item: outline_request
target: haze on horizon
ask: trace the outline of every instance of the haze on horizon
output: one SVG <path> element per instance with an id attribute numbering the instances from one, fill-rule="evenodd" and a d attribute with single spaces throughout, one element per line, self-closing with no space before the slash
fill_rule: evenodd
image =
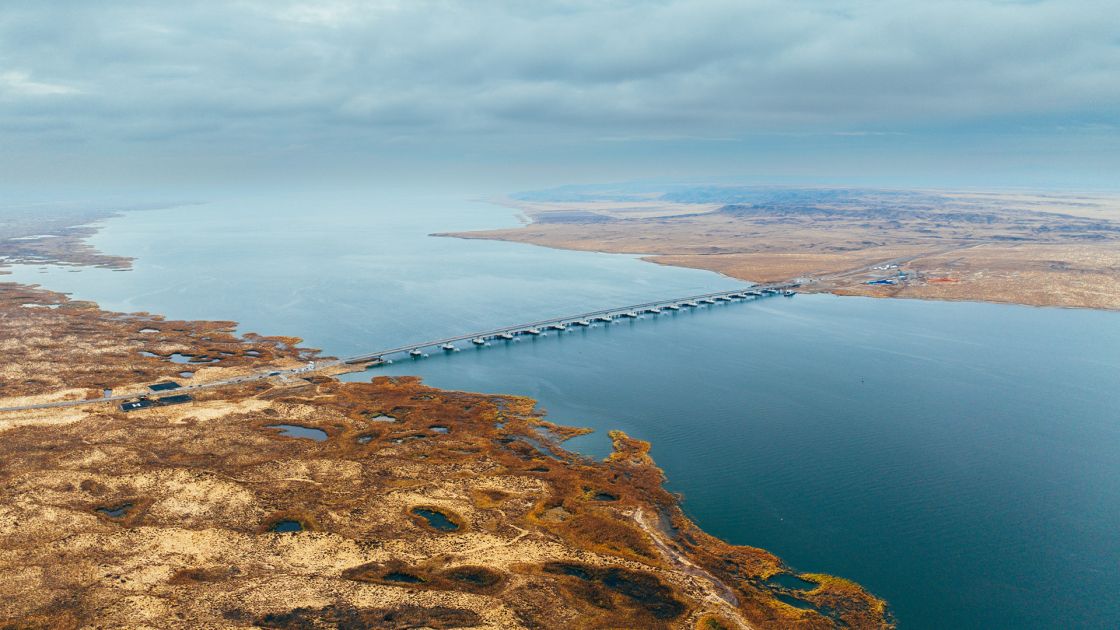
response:
<path id="1" fill-rule="evenodd" d="M 8 191 L 71 186 L 150 189 L 277 181 L 486 182 L 525 187 L 634 178 L 734 177 L 753 182 L 1114 189 L 1120 166 L 1120 10 L 1112 0 L 752 1 L 697 0 L 532 2 L 322 1 L 245 0 L 231 3 L 67 2 L 8 3 L 0 9 L 0 163 Z"/>

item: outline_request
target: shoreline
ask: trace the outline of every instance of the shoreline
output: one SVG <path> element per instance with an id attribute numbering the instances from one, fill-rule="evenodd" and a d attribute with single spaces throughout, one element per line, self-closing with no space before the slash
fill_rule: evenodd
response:
<path id="1" fill-rule="evenodd" d="M 329 376 L 311 376 L 233 384 L 226 390 L 194 389 L 189 403 L 130 412 L 101 406 L 8 412 L 0 419 L 5 451 L 24 453 L 8 467 L 26 478 L 44 480 L 6 492 L 13 524 L 0 528 L 0 541 L 27 566 L 54 576 L 50 585 L 29 577 L 7 584 L 1 620 L 73 619 L 73 626 L 165 616 L 177 609 L 198 620 L 233 615 L 260 623 L 263 614 L 331 615 L 311 592 L 318 588 L 355 589 L 343 605 L 367 615 L 356 593 L 368 592 L 436 623 L 451 609 L 455 620 L 488 620 L 500 627 L 515 627 L 513 612 L 551 624 L 554 607 L 613 624 L 661 627 L 670 619 L 697 628 L 821 627 L 843 622 L 853 627 L 894 627 L 887 604 L 846 579 L 819 579 L 811 590 L 795 590 L 767 582 L 777 574 L 799 576 L 764 549 L 733 545 L 704 533 L 682 510 L 679 499 L 664 488 L 665 473 L 648 457 L 649 444 L 612 431 L 613 455 L 601 462 L 564 449 L 563 441 L 585 430 L 559 426 L 543 438 L 552 454 L 536 454 L 519 444 L 522 437 L 540 439 L 535 427 L 553 427 L 527 398 L 433 389 L 409 377 L 377 377 L 367 383 L 348 383 Z M 115 313 L 42 287 L 0 282 L 0 324 L 9 340 L 38 339 L 37 345 L 8 347 L 9 366 L 37 373 L 33 380 L 7 375 L 3 397 L 41 398 L 51 382 L 89 398 L 107 389 L 142 392 L 145 384 L 181 377 L 186 368 L 201 382 L 234 376 L 270 361 L 281 366 L 309 357 L 295 337 L 235 336 L 236 322 L 175 321 L 149 313 Z M 388 476 L 365 480 L 366 492 L 352 498 L 374 514 L 397 549 L 431 549 L 420 565 L 411 553 L 353 551 L 363 524 L 339 517 L 341 506 L 325 511 L 311 507 L 326 499 L 316 488 L 346 493 L 347 470 L 384 459 Z M 300 580 L 292 594 L 278 600 L 262 566 L 235 548 L 260 546 L 257 556 L 273 546 L 270 522 L 298 522 L 307 532 L 289 542 L 322 540 L 343 554 L 305 575 L 298 544 L 274 561 Z M 465 557 L 451 561 L 444 540 L 411 515 L 402 522 L 375 502 L 406 489 L 413 503 L 440 511 L 464 531 Z M 159 545 L 181 545 L 185 525 L 238 564 L 238 575 L 220 571 L 201 549 L 170 562 L 128 542 L 141 532 Z M 96 566 L 153 567 L 160 572 L 139 591 L 123 587 L 129 581 L 102 585 L 96 601 L 72 583 Z M 648 606 L 600 584 L 589 588 L 569 573 L 619 576 L 647 590 Z M 314 448 L 266 430 L 278 420 L 321 431 L 328 439 Z M 448 576 L 465 562 L 490 572 L 495 586 L 457 586 Z M 546 605 L 504 585 L 523 581 L 562 595 Z M 516 554 L 469 552 L 471 536 L 486 535 Z M 226 463 L 257 457 L 288 463 L 282 468 L 228 468 Z M 431 584 L 408 590 L 378 573 L 389 569 Z M 153 595 L 161 600 L 142 611 L 117 608 L 124 598 Z M 419 593 L 447 593 L 444 606 L 408 608 Z M 257 497 L 249 517 L 226 504 L 231 496 Z M 250 589 L 256 602 L 230 608 L 229 589 Z M 80 594 L 70 600 L 52 599 L 55 585 Z M 404 473 L 409 482 L 370 490 Z M 367 417 L 372 413 L 396 415 L 391 425 Z M 526 495 L 524 486 L 531 478 L 546 485 Z M 354 565 L 335 578 L 327 566 Z M 609 611 L 593 603 L 604 596 L 614 603 Z M 55 489 L 55 479 L 83 480 Z M 260 593 L 239 575 L 265 585 Z M 191 358 L 186 364 L 170 360 L 174 354 Z M 483 601 L 463 604 L 463 593 Z M 315 462 L 333 462 L 321 474 Z M 429 435 L 427 425 L 449 429 Z M 406 411 L 427 404 L 429 412 Z M 180 494 L 198 497 L 183 504 Z"/>
<path id="2" fill-rule="evenodd" d="M 1087 306 L 1034 303 L 1019 301 L 1007 301 L 992 299 L 961 297 L 952 297 L 880 294 L 848 292 L 838 289 L 828 289 L 816 290 L 803 287 L 796 291 L 800 293 L 832 295 L 838 297 L 860 297 L 874 299 L 894 299 L 920 301 L 985 304 L 1045 309 L 1082 310 L 1108 312 L 1120 312 L 1120 307 L 1111 308 Z M 722 272 L 712 269 L 697 267 L 683 267 L 687 268 L 701 268 L 731 279 L 758 284 L 760 281 L 728 275 Z M 640 257 L 642 260 L 659 265 L 682 268 L 674 263 L 657 260 L 657 255 Z M 448 236 L 454 238 L 462 238 L 457 236 Z M 599 252 L 608 254 L 614 252 Z"/>
<path id="3" fill-rule="evenodd" d="M 728 279 L 756 285 L 776 281 L 770 278 L 754 278 L 732 275 L 715 267 L 681 265 L 673 262 L 662 260 L 667 255 L 616 251 L 605 249 L 579 249 L 541 243 L 514 238 L 484 235 L 489 231 L 461 232 L 431 233 L 432 237 L 468 240 L 489 240 L 532 245 L 552 249 L 567 251 L 576 251 L 600 254 L 632 256 L 645 262 L 662 266 L 679 268 L 698 269 L 711 272 Z M 1035 302 L 1002 300 L 990 298 L 888 294 L 884 292 L 857 292 L 840 289 L 819 289 L 803 286 L 796 292 L 808 294 L 826 294 L 841 297 L 863 297 L 877 299 L 901 299 L 921 301 L 991 304 L 1037 308 L 1049 308 L 1111 312 L 1120 312 L 1120 306 L 1108 307 L 1044 303 Z"/>
<path id="4" fill-rule="evenodd" d="M 552 531 L 573 548 L 570 553 L 576 553 L 588 567 L 633 567 L 627 571 L 653 571 L 669 590 L 658 596 L 675 612 L 678 605 L 670 602 L 688 602 L 689 618 L 698 624 L 702 619 L 713 628 L 742 628 L 779 623 L 825 621 L 830 614 L 854 627 L 892 627 L 893 623 L 885 602 L 872 596 L 853 583 L 836 578 L 817 577 L 816 586 L 808 591 L 792 591 L 785 587 L 763 584 L 778 574 L 797 576 L 774 555 L 756 548 L 730 545 L 703 532 L 682 511 L 679 500 L 664 488 L 664 473 L 648 456 L 649 444 L 615 431 L 611 432 L 613 454 L 601 462 L 563 449 L 562 441 L 583 431 L 577 428 L 558 427 L 543 437 L 551 455 L 530 457 L 529 463 L 551 469 L 561 461 L 575 483 L 556 478 L 565 490 L 554 498 L 543 503 L 532 502 L 535 507 L 524 518 L 529 520 L 508 523 L 517 531 L 535 523 L 545 531 Z M 59 414 L 45 414 L 41 412 L 13 412 L 5 415 L 0 431 L 5 434 L 5 449 L 35 450 L 40 430 L 49 426 L 57 434 L 50 452 L 72 439 L 75 443 L 62 450 L 97 448 L 104 436 L 112 436 L 117 448 L 157 449 L 155 440 L 164 441 L 177 431 L 201 429 L 193 418 L 206 417 L 207 431 L 238 436 L 234 444 L 260 432 L 257 426 L 276 421 L 277 414 L 263 413 L 280 402 L 300 400 L 299 426 L 312 427 L 337 437 L 340 422 L 348 426 L 343 433 L 350 435 L 381 435 L 360 444 L 393 450 L 389 439 L 400 431 L 384 433 L 382 427 L 346 413 L 352 419 L 344 421 L 332 409 L 344 410 L 354 403 L 366 407 L 390 390 L 399 392 L 396 399 L 464 401 L 505 401 L 498 406 L 500 422 L 496 423 L 483 417 L 461 424 L 466 419 L 454 420 L 443 411 L 434 411 L 416 419 L 421 425 L 438 421 L 449 428 L 456 440 L 479 444 L 473 436 L 506 434 L 539 437 L 534 427 L 550 428 L 553 424 L 534 413 L 535 402 L 527 398 L 440 390 L 423 386 L 416 377 L 375 377 L 371 383 L 345 383 L 330 377 L 309 377 L 305 380 L 290 383 L 246 384 L 227 392 L 198 392 L 190 404 L 141 411 L 130 414 L 97 408 Z M 61 295 L 42 289 L 33 289 L 8 283 L 0 286 L 0 295 L 10 297 L 1 303 L 6 316 L 0 320 L 10 325 L 11 316 L 21 315 L 22 325 L 45 326 L 51 330 L 65 328 L 71 319 L 79 330 L 106 325 L 112 329 L 123 324 L 141 331 L 160 326 L 177 329 L 207 331 L 217 325 L 225 330 L 232 322 L 179 322 L 148 314 L 122 314 L 102 311 L 92 304 L 71 302 Z M 116 552 L 70 550 L 66 544 L 54 548 L 34 543 L 35 551 L 17 540 L 42 540 L 39 536 L 70 535 L 67 525 L 57 526 L 32 535 L 40 521 L 35 512 L 21 509 L 21 525 L 0 530 L 0 539 L 5 539 L 7 547 L 39 558 L 50 567 L 54 553 L 63 552 L 77 556 L 79 566 L 88 559 L 97 563 L 120 562 L 114 554 L 131 553 L 130 549 L 107 541 L 103 544 Z M 123 517 L 111 517 L 98 529 L 111 538 L 141 526 L 148 528 L 156 536 L 172 535 L 175 529 L 165 529 L 171 523 L 163 523 L 159 507 L 171 498 L 148 497 L 131 489 L 110 502 L 117 504 L 144 504 L 144 512 Z M 313 530 L 329 531 L 328 518 L 313 510 L 287 509 L 274 518 L 301 521 Z M 453 516 L 452 521 L 473 529 L 480 525 L 462 512 L 468 509 L 463 503 L 451 510 L 445 500 L 434 495 L 419 503 L 447 512 Z M 70 353 L 61 363 L 58 356 L 49 362 L 65 381 L 67 374 L 83 373 L 90 358 Z M 151 467 L 161 468 L 165 464 L 121 461 L 113 465 L 123 477 L 150 474 Z M 458 461 L 456 456 L 433 450 L 423 443 L 436 438 L 414 442 L 432 465 L 441 460 Z M 28 619 L 15 612 L 23 606 L 10 604 L 0 607 L 0 619 Z M 571 529 L 565 524 L 578 517 L 591 519 L 599 524 L 585 532 L 583 528 Z M 348 575 L 360 582 L 381 584 L 381 580 L 367 581 L 363 564 Z M 609 493 L 599 492 L 606 499 L 584 497 L 589 482 L 591 487 L 610 488 Z M 37 473 L 49 479 L 62 472 L 60 461 Z M 74 488 L 73 507 L 64 509 L 78 509 L 90 499 L 82 498 L 84 490 Z M 2 589 L 18 600 L 37 602 L 16 586 L 14 590 Z M 179 351 L 199 352 L 187 338 L 174 341 Z M 483 448 L 486 457 L 505 458 L 503 446 Z M 781 602 L 775 593 L 804 602 L 809 608 L 803 609 Z M 60 304 L 60 308 L 29 308 L 22 306 L 29 301 Z M 8 498 L 21 497 L 22 504 L 35 505 L 36 499 L 23 490 Z M 726 571 L 727 558 L 736 558 L 738 578 L 733 578 Z M 657 513 L 664 528 L 651 526 L 644 513 Z M 254 417 L 261 419 L 244 422 L 225 422 L 222 418 L 233 420 L 244 415 L 246 410 Z M 416 480 L 424 484 L 439 483 L 420 470 Z M 232 456 L 239 451 L 236 446 L 223 448 L 215 446 L 208 447 Z M 641 607 L 628 611 L 630 621 L 644 618 Z M 70 340 L 58 339 L 57 353 L 62 356 Z M 120 428 L 137 424 L 151 429 L 120 432 Z M 237 345 L 252 344 L 254 339 L 230 340 L 222 342 Z M 172 370 L 180 369 L 177 363 L 152 358 Z M 280 438 L 281 442 L 269 448 L 283 448 L 283 444 L 300 441 L 292 438 Z M 78 472 L 78 477 L 99 471 L 100 465 Z M 514 406 L 519 410 L 514 417 L 499 410 Z M 464 477 L 473 483 L 486 479 L 472 473 Z M 571 605 L 581 607 L 579 591 L 575 591 Z M 336 419 L 325 422 L 314 418 L 323 414 Z M 69 506 L 71 499 L 58 498 L 53 501 Z M 519 574 L 515 564 L 500 568 Z M 388 412 L 401 416 L 399 404 Z M 625 482 L 605 482 L 606 479 L 619 479 L 621 475 Z M 142 336 L 134 345 L 150 343 Z M 35 324 L 45 316 L 51 323 Z M 406 436 L 417 435 L 412 429 L 404 431 Z M 107 617 L 95 616 L 89 620 L 103 621 Z M 90 431 L 90 422 L 101 428 Z M 470 509 L 484 509 L 485 502 Z M 167 376 L 157 375 L 149 380 L 158 380 Z M 620 537 L 616 543 L 610 543 L 614 535 Z M 647 580 L 634 573 L 634 580 Z M 481 610 L 467 607 L 476 614 L 481 614 Z M 522 534 L 508 544 L 517 544 Z M 486 567 L 486 560 L 474 560 Z M 218 464 L 202 464 L 208 469 Z M 280 412 L 280 418 L 293 414 Z M 54 609 L 56 614 L 63 613 L 63 609 Z M 390 403 L 372 403 L 387 407 Z M 205 528 L 205 520 L 196 525 Z M 191 566 L 183 566 L 178 570 L 188 570 Z M 315 457 L 325 457 L 326 450 Z M 99 337 L 113 336 L 100 332 Z M 10 536 L 22 532 L 15 540 Z M 516 430 L 510 423 L 523 427 Z M 325 478 L 316 483 L 329 483 Z M 151 558 L 143 562 L 159 562 Z M 98 370 L 99 379 L 105 375 Z M 555 561 L 562 561 L 563 553 Z"/>
<path id="5" fill-rule="evenodd" d="M 1069 209 L 1070 215 L 1062 214 L 1062 200 L 1046 201 L 1055 204 L 1052 211 L 1008 209 L 989 199 L 962 199 L 960 193 L 926 201 L 928 207 L 892 209 L 890 196 L 883 200 L 870 190 L 866 206 L 829 206 L 827 198 L 809 206 L 707 204 L 673 201 L 610 202 L 604 201 L 556 202 L 501 199 L 490 202 L 513 212 L 521 227 L 433 233 L 435 237 L 513 242 L 561 250 L 633 255 L 643 261 L 665 266 L 706 270 L 736 280 L 754 283 L 806 278 L 802 292 L 947 301 L 963 301 L 1120 311 L 1120 200 L 1102 199 L 1094 210 Z M 931 226 L 944 226 L 945 236 L 930 236 Z"/>

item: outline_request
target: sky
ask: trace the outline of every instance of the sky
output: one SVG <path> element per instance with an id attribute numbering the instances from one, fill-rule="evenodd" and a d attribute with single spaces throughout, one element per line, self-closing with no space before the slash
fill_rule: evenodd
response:
<path id="1" fill-rule="evenodd" d="M 1120 4 L 1113 0 L 571 0 L 441 0 L 154 2 L 15 0 L 0 4 L 0 187 L 46 188 L 71 183 L 111 186 L 207 186 L 233 182 L 382 180 L 436 186 L 476 182 L 512 188 L 644 178 L 732 178 L 761 183 L 841 183 L 901 186 L 1120 188 Z"/>

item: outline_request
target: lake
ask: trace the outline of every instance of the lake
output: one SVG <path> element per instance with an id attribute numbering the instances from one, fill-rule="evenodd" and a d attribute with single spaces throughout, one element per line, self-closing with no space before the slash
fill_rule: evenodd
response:
<path id="1" fill-rule="evenodd" d="M 609 446 L 604 432 L 616 428 L 653 443 L 652 454 L 698 524 L 718 537 L 771 550 L 799 571 L 827 572 L 855 580 L 889 601 L 903 628 L 1120 627 L 1120 535 L 1120 313 L 992 305 L 804 295 L 717 306 L 446 354 L 434 349 L 426 360 L 405 359 L 363 374 L 417 374 L 436 387 L 534 396 L 555 422 L 594 427 L 597 433 L 569 442 L 573 449 L 601 457 Z M 428 233 L 517 225 L 512 210 L 459 198 L 384 192 L 278 194 L 130 214 L 109 220 L 91 242 L 108 253 L 137 257 L 133 271 L 21 267 L 10 278 L 68 292 L 114 310 L 147 310 L 178 318 L 235 319 L 245 331 L 298 335 L 330 354 L 342 355 L 598 308 L 743 286 L 714 273 L 657 266 L 629 256 L 557 251 L 525 245 L 428 237 Z"/>

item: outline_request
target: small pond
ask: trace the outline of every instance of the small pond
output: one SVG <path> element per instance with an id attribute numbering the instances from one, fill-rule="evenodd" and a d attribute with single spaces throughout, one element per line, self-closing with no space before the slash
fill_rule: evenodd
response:
<path id="1" fill-rule="evenodd" d="M 125 503 L 115 507 L 107 507 L 97 508 L 97 512 L 104 514 L 112 518 L 120 518 L 126 515 L 129 510 L 134 506 L 130 503 Z"/>
<path id="2" fill-rule="evenodd" d="M 774 596 L 779 600 L 793 607 L 805 610 L 813 610 L 820 611 L 817 607 L 811 603 L 783 593 L 775 593 Z"/>
<path id="3" fill-rule="evenodd" d="M 280 430 L 280 435 L 288 437 L 310 439 L 319 442 L 324 441 L 328 439 L 328 434 L 324 431 L 319 429 L 297 425 L 287 424 L 277 424 L 273 425 L 266 425 L 265 428 L 276 429 Z"/>
<path id="4" fill-rule="evenodd" d="M 424 508 L 413 508 L 410 513 L 424 518 L 431 527 L 441 531 L 454 531 L 459 529 L 459 525 L 452 521 L 448 516 L 441 512 L 435 510 Z"/>
<path id="5" fill-rule="evenodd" d="M 810 590 L 818 587 L 817 583 L 802 579 L 794 575 L 786 573 L 780 573 L 773 576 L 766 581 L 767 585 L 781 587 L 793 590 Z"/>

